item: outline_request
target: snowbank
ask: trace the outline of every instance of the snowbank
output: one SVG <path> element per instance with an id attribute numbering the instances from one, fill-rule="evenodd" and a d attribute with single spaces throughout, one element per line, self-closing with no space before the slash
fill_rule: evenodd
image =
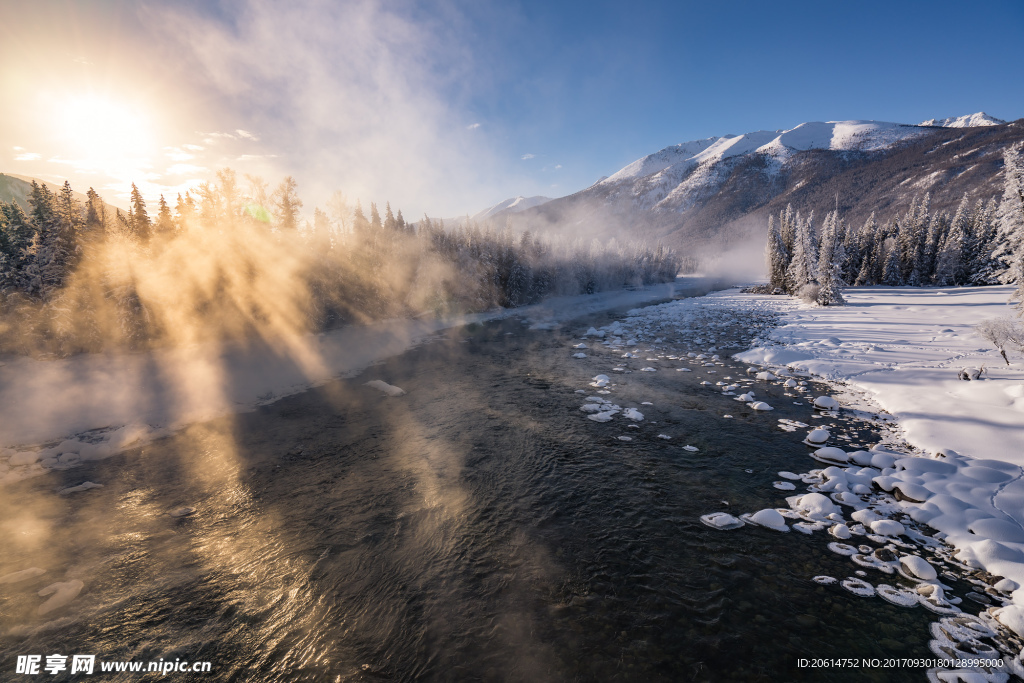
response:
<path id="1" fill-rule="evenodd" d="M 896 418 L 904 440 L 924 452 L 921 457 L 889 457 L 884 453 L 847 453 L 848 460 L 875 466 L 825 469 L 830 490 L 843 491 L 870 474 L 873 486 L 893 495 L 898 504 L 889 511 L 903 514 L 940 532 L 936 535 L 957 550 L 953 557 L 959 563 L 1006 579 L 999 589 L 1012 596 L 1012 603 L 993 613 L 1001 623 L 1024 636 L 1024 540 L 1024 360 L 1007 367 L 996 351 L 974 333 L 973 326 L 986 319 L 1007 315 L 1011 287 L 923 289 L 874 287 L 847 290 L 848 307 L 818 308 L 779 298 L 776 304 L 786 323 L 773 331 L 760 345 L 733 358 L 777 370 L 781 366 L 847 385 L 848 390 L 840 398 L 841 405 L 874 411 L 879 406 Z M 903 527 L 889 519 L 869 522 L 874 533 L 900 535 Z M 986 368 L 981 380 L 963 381 L 956 376 L 961 368 Z"/>
<path id="2" fill-rule="evenodd" d="M 766 344 L 734 356 L 738 360 L 772 367 L 784 366 L 864 390 L 876 405 L 896 417 L 908 443 L 932 453 L 948 448 L 972 457 L 992 458 L 1024 466 L 1024 361 L 1007 367 L 996 351 L 973 332 L 973 326 L 985 319 L 1008 315 L 1009 286 L 978 288 L 859 288 L 845 290 L 849 306 L 820 308 L 779 299 L 778 307 L 786 313 L 784 325 L 774 330 Z M 962 367 L 977 368 L 985 365 L 984 381 L 968 382 L 957 379 L 957 373 Z"/>

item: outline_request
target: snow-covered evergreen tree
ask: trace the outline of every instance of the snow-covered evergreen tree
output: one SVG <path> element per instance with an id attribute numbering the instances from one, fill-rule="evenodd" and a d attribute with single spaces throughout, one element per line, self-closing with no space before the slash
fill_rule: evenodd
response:
<path id="1" fill-rule="evenodd" d="M 793 252 L 789 267 L 786 274 L 787 292 L 792 295 L 797 295 L 804 286 L 816 281 L 818 266 L 817 260 L 818 252 L 814 233 L 813 212 L 806 221 L 802 221 L 798 212 L 794 221 L 795 227 Z"/>
<path id="2" fill-rule="evenodd" d="M 1006 268 L 1002 281 L 1017 285 L 1010 301 L 1017 301 L 1018 315 L 1024 315 L 1024 143 L 1015 143 L 1004 152 L 1004 191 L 998 212 L 999 228 L 1003 258 Z"/>
<path id="3" fill-rule="evenodd" d="M 286 176 L 273 194 L 273 203 L 276 210 L 275 215 L 279 229 L 286 233 L 294 233 L 298 228 L 299 211 L 303 205 L 297 194 L 297 184 L 292 176 Z"/>
<path id="4" fill-rule="evenodd" d="M 934 283 L 936 261 L 941 244 L 949 229 L 950 220 L 948 214 L 944 212 L 932 218 L 927 229 L 922 253 L 920 270 L 923 283 Z"/>
<path id="5" fill-rule="evenodd" d="M 767 241 L 765 255 L 769 279 L 769 288 L 772 294 L 784 293 L 786 289 L 786 274 L 789 258 L 780 230 L 776 225 L 773 216 L 769 216 Z M 780 222 L 784 224 L 784 216 Z"/>
<path id="6" fill-rule="evenodd" d="M 904 284 L 902 277 L 901 252 L 900 245 L 895 237 L 889 237 L 883 242 L 882 251 L 884 255 L 881 279 L 881 283 L 888 286 L 900 286 Z"/>
<path id="7" fill-rule="evenodd" d="M 169 235 L 175 232 L 175 227 L 171 210 L 162 193 L 159 200 L 159 210 L 155 228 L 157 233 L 164 236 Z"/>
<path id="8" fill-rule="evenodd" d="M 902 281 L 909 286 L 920 286 L 923 282 L 923 272 L 924 267 L 923 258 L 925 243 L 931 219 L 929 212 L 930 194 L 926 194 L 924 200 L 919 203 L 916 198 L 912 201 L 911 206 L 904 218 L 899 223 L 898 236 L 900 247 L 902 267 Z"/>
<path id="9" fill-rule="evenodd" d="M 786 208 L 780 215 L 780 221 L 779 230 L 783 245 L 787 254 L 791 255 L 793 252 L 796 230 L 794 214 L 792 204 L 787 204 Z"/>
<path id="10" fill-rule="evenodd" d="M 992 197 L 987 203 L 980 199 L 976 202 L 972 215 L 972 236 L 969 253 L 966 259 L 969 283 L 973 285 L 990 285 L 999 283 L 1003 265 L 998 257 L 999 227 L 996 217 L 998 212 L 998 202 Z"/>
<path id="11" fill-rule="evenodd" d="M 0 290 L 19 288 L 24 280 L 23 271 L 30 259 L 30 249 L 34 239 L 36 229 L 29 218 L 16 202 L 5 203 L 0 201 L 0 209 L 3 237 L 0 237 L 0 258 L 3 258 L 4 264 L 0 270 Z"/>
<path id="12" fill-rule="evenodd" d="M 131 203 L 131 208 L 129 222 L 129 227 L 132 234 L 143 242 L 148 240 L 150 236 L 151 222 L 146 207 L 145 201 L 136 185 L 132 182 Z"/>
<path id="13" fill-rule="evenodd" d="M 934 282 L 939 286 L 961 285 L 965 284 L 966 278 L 965 258 L 968 252 L 971 239 L 971 217 L 967 194 L 965 193 L 938 250 L 936 258 Z"/>
<path id="14" fill-rule="evenodd" d="M 59 197 L 48 190 L 45 185 L 39 185 L 33 181 L 29 199 L 35 231 L 31 245 L 28 250 L 28 262 L 23 271 L 21 287 L 30 294 L 46 297 L 61 287 L 68 271 L 76 257 L 76 242 L 77 232 L 82 221 L 81 210 L 70 189 L 70 185 L 66 182 Z"/>
<path id="15" fill-rule="evenodd" d="M 842 288 L 845 284 L 843 280 L 843 270 L 845 261 L 844 236 L 844 227 L 836 210 L 827 215 L 822 225 L 818 263 L 818 286 L 817 303 L 822 306 L 837 305 L 845 305 L 845 300 L 842 295 Z"/>
<path id="16" fill-rule="evenodd" d="M 854 281 L 854 286 L 862 286 L 876 284 L 879 279 L 875 273 L 874 261 L 876 252 L 876 242 L 879 230 L 875 217 L 876 213 L 872 212 L 859 233 L 858 253 L 860 254 L 860 263 Z"/>
<path id="17" fill-rule="evenodd" d="M 84 228 L 87 233 L 97 235 L 106 228 L 106 214 L 105 207 L 98 193 L 91 186 L 87 192 L 86 213 Z"/>

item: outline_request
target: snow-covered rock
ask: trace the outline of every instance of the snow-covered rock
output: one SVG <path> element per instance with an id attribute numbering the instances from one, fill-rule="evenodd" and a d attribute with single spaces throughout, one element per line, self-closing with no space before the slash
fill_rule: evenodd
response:
<path id="1" fill-rule="evenodd" d="M 807 435 L 806 440 L 808 443 L 817 444 L 823 444 L 827 442 L 830 437 L 830 433 L 827 428 L 820 427 L 812 430 Z"/>
<path id="2" fill-rule="evenodd" d="M 937 573 L 934 567 L 928 561 L 917 555 L 901 555 L 899 560 L 903 570 L 907 575 L 911 576 L 923 581 L 934 581 L 937 577 Z"/>
<path id="3" fill-rule="evenodd" d="M 749 518 L 755 524 L 778 531 L 788 531 L 789 529 L 785 522 L 785 518 L 776 510 L 771 508 L 767 508 L 752 514 Z"/>

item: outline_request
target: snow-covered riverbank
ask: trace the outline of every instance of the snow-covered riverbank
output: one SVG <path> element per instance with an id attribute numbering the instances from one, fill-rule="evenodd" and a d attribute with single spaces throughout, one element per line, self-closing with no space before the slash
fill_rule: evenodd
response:
<path id="1" fill-rule="evenodd" d="M 760 345 L 734 358 L 775 369 L 809 373 L 846 386 L 840 394 L 846 407 L 873 409 L 872 403 L 893 415 L 907 444 L 920 449 L 922 458 L 899 458 L 871 479 L 876 486 L 893 493 L 900 502 L 893 510 L 940 531 L 939 536 L 956 549 L 955 560 L 1009 580 L 996 587 L 1012 596 L 1013 604 L 998 610 L 998 621 L 1024 636 L 1024 490 L 1024 369 L 1019 358 L 1008 367 L 996 351 L 973 331 L 973 326 L 986 319 L 1007 315 L 1010 287 L 933 289 L 871 288 L 848 290 L 848 307 L 821 308 L 781 301 L 786 321 Z M 826 477 L 833 490 L 863 464 L 860 458 L 839 452 L 832 477 Z M 956 375 L 961 368 L 986 368 L 981 380 L 963 381 Z"/>
<path id="2" fill-rule="evenodd" d="M 763 345 L 737 356 L 741 361 L 807 372 L 861 391 L 877 406 L 896 417 L 906 442 L 932 454 L 947 448 L 975 458 L 991 458 L 1024 466 L 1024 359 L 1019 358 L 1008 367 L 995 349 L 972 329 L 981 321 L 1011 314 L 1007 301 L 1012 287 L 979 288 L 860 288 L 846 290 L 849 306 L 821 308 L 782 298 L 777 305 L 785 312 L 784 324 L 773 332 Z M 985 368 L 982 382 L 960 381 L 956 375 L 961 368 Z"/>
<path id="3" fill-rule="evenodd" d="M 944 622 L 931 643 L 936 656 L 954 658 L 985 653 L 966 642 L 985 633 L 1000 639 L 994 620 L 1024 637 L 1024 421 L 1024 358 L 1007 367 L 997 351 L 973 331 L 976 323 L 1012 312 L 1007 303 L 1011 288 L 870 288 L 847 290 L 847 307 L 820 308 L 788 298 L 751 295 L 730 290 L 695 299 L 635 310 L 621 324 L 597 331 L 601 335 L 689 345 L 689 358 L 703 359 L 729 343 L 718 330 L 745 317 L 752 323 L 773 311 L 780 323 L 734 359 L 757 366 L 736 384 L 704 382 L 709 390 L 749 392 L 738 398 L 754 411 L 773 409 L 759 400 L 764 382 L 786 390 L 795 406 L 807 405 L 808 424 L 779 419 L 780 430 L 809 429 L 805 443 L 817 449 L 812 460 L 794 465 L 800 474 L 782 470 L 774 487 L 792 491 L 801 480 L 809 492 L 787 498 L 789 508 L 756 510 L 740 517 L 719 511 L 705 516 L 705 524 L 723 529 L 739 528 L 745 523 L 785 531 L 829 531 L 832 551 L 850 557 L 856 565 L 906 577 L 910 587 L 876 586 L 879 597 L 907 607 L 922 605 L 959 622 Z M 883 411 L 893 416 L 884 422 L 885 439 L 868 450 L 856 450 L 823 427 L 837 406 L 868 418 Z M 975 586 L 965 594 L 974 602 L 992 605 L 981 620 L 962 614 L 950 584 Z M 839 584 L 858 595 L 876 595 L 876 588 L 859 578 L 836 579 L 824 575 L 814 579 L 826 585 Z M 804 385 L 812 378 L 831 383 L 831 395 L 815 397 Z M 1024 673 L 1020 658 L 985 680 L 1004 680 L 1006 672 Z M 959 380 L 959 370 L 986 367 L 979 381 Z M 1022 643 L 1001 640 L 1001 651 L 1019 654 Z M 858 535 L 882 547 L 850 545 Z M 934 538 L 920 531 L 935 529 Z"/>

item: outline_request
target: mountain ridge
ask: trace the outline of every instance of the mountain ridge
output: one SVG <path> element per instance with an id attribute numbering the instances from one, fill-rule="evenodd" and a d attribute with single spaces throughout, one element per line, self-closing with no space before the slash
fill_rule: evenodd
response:
<path id="1" fill-rule="evenodd" d="M 706 139 L 667 147 L 628 164 L 612 175 L 580 191 L 510 216 L 507 220 L 514 229 L 561 234 L 570 237 L 662 242 L 680 249 L 701 249 L 720 238 L 727 242 L 763 234 L 767 213 L 791 202 L 796 210 L 826 212 L 838 203 L 848 222 L 862 221 L 872 211 L 884 212 L 908 206 L 911 199 L 931 191 L 934 210 L 952 210 L 965 193 L 984 200 L 1001 194 L 1002 152 L 1007 145 L 1024 139 L 1024 121 L 1001 123 L 981 113 L 942 121 L 957 125 L 925 126 L 873 121 L 808 122 L 783 131 L 764 131 Z"/>

